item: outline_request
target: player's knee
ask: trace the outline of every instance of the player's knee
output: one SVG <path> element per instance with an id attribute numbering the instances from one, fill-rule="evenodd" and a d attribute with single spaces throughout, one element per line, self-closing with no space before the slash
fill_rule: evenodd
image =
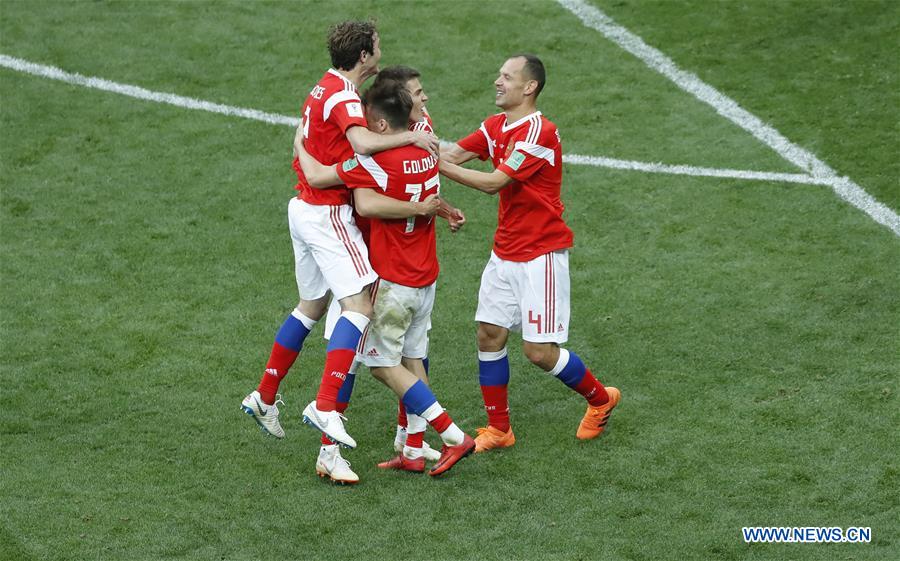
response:
<path id="1" fill-rule="evenodd" d="M 368 291 L 364 291 L 353 296 L 342 299 L 340 303 L 342 311 L 352 311 L 363 315 L 370 319 L 372 318 L 373 312 L 373 308 Z"/>
<path id="2" fill-rule="evenodd" d="M 318 299 L 312 300 L 301 300 L 295 308 L 304 315 L 317 322 L 326 312 L 328 304 L 328 294 Z"/>
<path id="3" fill-rule="evenodd" d="M 547 371 L 551 370 L 555 365 L 559 352 L 556 346 L 551 343 L 534 343 L 525 341 L 523 345 L 523 350 L 525 355 L 531 363 Z"/>
<path id="4" fill-rule="evenodd" d="M 499 328 L 495 329 L 481 325 L 478 330 L 477 335 L 478 345 L 479 351 L 486 352 L 495 352 L 503 349 L 506 343 L 506 331 Z"/>
<path id="5" fill-rule="evenodd" d="M 386 384 L 387 382 L 387 378 L 386 374 L 385 369 L 376 367 L 374 367 L 369 369 L 374 378 L 379 381 Z"/>

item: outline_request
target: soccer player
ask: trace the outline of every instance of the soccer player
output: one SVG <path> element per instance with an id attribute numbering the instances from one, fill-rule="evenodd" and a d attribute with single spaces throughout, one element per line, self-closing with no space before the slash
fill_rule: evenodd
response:
<path id="1" fill-rule="evenodd" d="M 242 400 L 241 408 L 254 418 L 264 432 L 283 439 L 276 398 L 279 386 L 298 356 L 307 335 L 324 313 L 331 295 L 338 300 L 342 310 L 327 348 L 325 363 L 317 396 L 304 410 L 304 418 L 324 433 L 333 443 L 355 448 L 356 442 L 345 430 L 337 404 L 360 337 L 368 324 L 372 310 L 368 286 L 377 278 L 369 263 L 367 249 L 353 220 L 349 192 L 344 186 L 321 189 L 310 187 L 295 159 L 299 195 L 289 202 L 288 217 L 295 258 L 295 271 L 301 300 L 279 329 L 259 387 Z M 326 164 L 340 162 L 356 153 L 370 154 L 393 147 L 413 144 L 435 152 L 438 142 L 434 135 L 417 131 L 404 131 L 391 135 L 379 135 L 367 129 L 357 88 L 377 71 L 381 55 L 379 34 L 371 22 L 346 21 L 329 29 L 328 45 L 332 66 L 311 91 L 303 106 L 301 129 L 307 150 Z M 348 481 L 356 477 L 342 459 L 337 446 L 331 446 L 325 462 L 346 473 Z"/>
<path id="2" fill-rule="evenodd" d="M 409 130 L 434 133 L 433 123 L 425 104 L 429 99 L 421 83 L 421 75 L 419 71 L 407 66 L 398 65 L 382 69 L 376 76 L 372 87 L 377 87 L 386 80 L 392 80 L 404 84 L 412 99 L 413 104 L 409 121 Z M 452 233 L 458 231 L 465 224 L 465 217 L 461 210 L 454 207 L 441 198 L 441 208 L 439 215 L 447 220 Z M 402 400 L 398 400 L 397 424 L 394 442 L 395 452 L 402 452 L 407 436 L 407 416 Z M 343 413 L 349 401 L 358 364 L 358 361 L 353 364 L 339 395 L 338 410 Z M 340 309 L 333 299 L 325 319 L 325 338 L 329 340 L 334 324 L 334 319 L 340 315 Z M 369 218 L 354 213 L 354 218 L 367 244 L 369 237 Z M 423 455 L 428 462 L 436 462 L 440 457 L 439 451 L 432 448 L 427 442 L 423 442 Z M 425 371 L 424 383 L 428 384 L 427 376 L 429 365 L 428 356 L 422 358 Z M 295 142 L 302 143 L 302 135 L 298 135 Z M 323 446 L 330 443 L 323 434 Z M 301 149 L 295 145 L 295 150 Z"/>
<path id="3" fill-rule="evenodd" d="M 597 438 L 604 430 L 610 414 L 620 400 L 620 391 L 613 387 L 604 387 L 587 368 L 575 352 L 560 348 L 567 340 L 570 310 L 568 260 L 568 248 L 572 247 L 574 236 L 562 218 L 564 207 L 560 199 L 562 172 L 562 155 L 560 137 L 556 126 L 537 110 L 536 101 L 545 83 L 545 68 L 538 57 L 521 53 L 505 60 L 494 83 L 496 89 L 495 104 L 503 111 L 486 119 L 477 131 L 441 151 L 441 173 L 452 180 L 491 195 L 499 193 L 498 227 L 495 234 L 493 250 L 482 276 L 477 309 L 480 384 L 489 425 L 478 429 L 476 452 L 513 446 L 515 439 L 510 423 L 508 400 L 509 367 L 506 344 L 510 330 L 522 331 L 524 355 L 536 366 L 556 377 L 587 400 L 587 410 L 576 432 L 577 439 Z M 456 166 L 476 157 L 493 162 L 494 172 L 483 172 Z"/>
<path id="4" fill-rule="evenodd" d="M 424 150 L 411 146 L 404 146 L 370 156 L 358 155 L 339 166 L 323 166 L 301 150 L 300 160 L 310 184 L 329 185 L 340 179 L 353 190 L 357 211 L 364 216 L 372 216 L 370 239 L 372 263 L 380 278 L 374 289 L 374 317 L 359 347 L 362 361 L 371 368 L 374 375 L 401 398 L 407 410 L 408 432 L 402 454 L 378 466 L 423 473 L 426 465 L 422 449 L 424 428 L 429 424 L 439 433 L 444 443 L 438 463 L 428 472 L 433 476 L 442 474 L 475 449 L 474 439 L 462 432 L 443 409 L 423 379 L 425 374 L 422 362 L 427 349 L 427 329 L 434 301 L 435 285 L 439 270 L 433 220 L 393 211 L 375 198 L 378 190 L 388 197 L 405 202 L 429 200 L 439 194 L 440 184 L 436 158 Z M 365 93 L 366 116 L 371 129 L 390 134 L 407 128 L 413 102 L 404 84 L 384 79 Z"/>
<path id="5" fill-rule="evenodd" d="M 382 69 L 376 77 L 372 87 L 377 86 L 384 80 L 393 80 L 404 84 L 413 101 L 413 106 L 410 116 L 409 130 L 420 130 L 434 133 L 434 124 L 425 104 L 429 99 L 421 83 L 421 72 L 409 66 L 398 65 Z M 399 399 L 397 422 L 394 444 L 395 452 L 402 452 L 407 436 L 407 427 L 408 421 L 403 401 Z M 442 207 L 440 215 L 448 220 L 451 231 L 456 232 L 465 224 L 465 218 L 461 210 L 450 205 L 441 197 Z M 424 441 L 423 450 L 426 460 L 435 461 L 439 458 L 439 454 Z M 429 367 L 429 361 L 427 356 L 422 359 L 425 370 L 424 383 L 429 384 L 427 377 Z M 432 328 L 429 322 L 428 329 Z"/>

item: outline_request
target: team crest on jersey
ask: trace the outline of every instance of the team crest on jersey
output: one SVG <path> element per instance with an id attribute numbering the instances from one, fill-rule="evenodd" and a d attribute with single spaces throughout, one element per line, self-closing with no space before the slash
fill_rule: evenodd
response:
<path id="1" fill-rule="evenodd" d="M 358 159 L 355 157 L 347 160 L 342 164 L 343 171 L 348 172 L 352 170 L 359 165 Z"/>
<path id="2" fill-rule="evenodd" d="M 518 170 L 521 165 L 524 161 L 525 157 L 521 152 L 516 151 L 506 160 L 506 164 L 513 170 Z"/>

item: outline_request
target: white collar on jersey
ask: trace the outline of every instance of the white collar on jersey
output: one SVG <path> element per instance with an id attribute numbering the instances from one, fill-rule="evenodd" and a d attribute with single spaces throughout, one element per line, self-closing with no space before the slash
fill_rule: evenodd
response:
<path id="1" fill-rule="evenodd" d="M 333 68 L 329 68 L 327 72 L 332 74 L 338 77 L 343 80 L 346 86 L 351 86 L 355 92 L 356 86 L 339 72 Z"/>
<path id="2" fill-rule="evenodd" d="M 502 132 L 507 132 L 519 126 L 530 119 L 536 116 L 540 116 L 542 114 L 540 110 L 535 112 L 521 118 L 515 122 L 511 124 L 504 124 L 502 128 Z"/>

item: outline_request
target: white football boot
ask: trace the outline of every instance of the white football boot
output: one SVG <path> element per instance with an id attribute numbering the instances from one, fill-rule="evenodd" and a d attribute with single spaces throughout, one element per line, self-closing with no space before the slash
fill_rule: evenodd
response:
<path id="1" fill-rule="evenodd" d="M 398 425 L 394 443 L 394 450 L 399 453 L 403 452 L 406 441 L 407 432 L 406 428 Z M 423 441 L 422 454 L 426 461 L 431 462 L 435 462 L 440 459 L 440 452 L 432 447 L 426 442 Z"/>
<path id="2" fill-rule="evenodd" d="M 336 411 L 321 411 L 316 408 L 316 401 L 314 400 L 306 406 L 303 412 L 303 422 L 314 427 L 327 436 L 332 442 L 351 449 L 356 447 L 356 441 L 344 430 L 343 421 L 347 418 Z"/>
<path id="3" fill-rule="evenodd" d="M 331 481 L 341 484 L 355 484 L 359 482 L 359 476 L 350 468 L 350 462 L 342 457 L 338 444 L 322 446 L 316 463 L 316 471 L 319 476 L 323 478 L 328 477 Z"/>
<path id="4" fill-rule="evenodd" d="M 280 398 L 280 394 L 276 396 L 275 403 L 268 405 L 263 403 L 259 391 L 253 391 L 242 400 L 241 409 L 255 420 L 263 432 L 279 438 L 284 438 L 285 434 L 279 422 L 279 414 L 278 403 L 285 404 Z"/>

